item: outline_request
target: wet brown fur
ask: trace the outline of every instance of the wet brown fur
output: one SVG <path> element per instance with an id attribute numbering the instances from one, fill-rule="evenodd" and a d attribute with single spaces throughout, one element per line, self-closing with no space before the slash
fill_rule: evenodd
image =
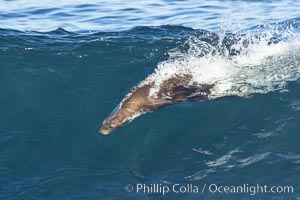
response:
<path id="1" fill-rule="evenodd" d="M 111 116 L 106 119 L 102 124 L 102 126 L 99 132 L 105 135 L 108 134 L 117 128 L 123 125 L 131 120 L 135 115 L 155 110 L 164 106 L 171 104 L 188 101 L 198 101 L 205 100 L 209 94 L 210 90 L 213 87 L 210 85 L 191 85 L 190 83 L 192 76 L 190 75 L 176 75 L 171 78 L 163 82 L 160 86 L 160 90 L 155 97 L 149 97 L 149 93 L 153 83 L 141 85 L 134 88 L 129 92 L 129 96 L 123 101 L 119 109 Z"/>

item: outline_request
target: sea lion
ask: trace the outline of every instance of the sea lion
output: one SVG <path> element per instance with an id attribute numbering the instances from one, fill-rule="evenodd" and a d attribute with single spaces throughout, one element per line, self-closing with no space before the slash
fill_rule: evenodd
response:
<path id="1" fill-rule="evenodd" d="M 154 82 L 146 83 L 142 83 L 132 88 L 126 96 L 111 114 L 103 121 L 102 126 L 98 131 L 104 135 L 107 135 L 119 127 L 131 121 L 138 116 L 144 113 L 155 110 L 162 107 L 176 103 L 190 101 L 194 102 L 208 99 L 208 96 L 213 85 L 196 85 L 191 83 L 192 76 L 187 74 L 181 75 L 175 75 L 167 80 L 163 81 L 160 85 L 159 90 L 156 95 L 152 96 L 150 94 L 150 89 L 154 86 Z"/>

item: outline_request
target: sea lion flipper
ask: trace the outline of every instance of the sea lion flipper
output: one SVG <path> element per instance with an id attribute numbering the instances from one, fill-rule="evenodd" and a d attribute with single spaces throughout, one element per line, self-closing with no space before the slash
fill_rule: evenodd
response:
<path id="1" fill-rule="evenodd" d="M 208 96 L 213 85 L 206 84 L 200 85 L 196 85 L 191 83 L 192 76 L 189 74 L 176 74 L 171 78 L 170 78 L 162 83 L 160 86 L 160 90 L 158 94 L 158 97 L 162 99 L 168 100 L 174 103 L 179 102 L 190 101 L 194 102 L 208 99 Z"/>
<path id="2" fill-rule="evenodd" d="M 188 97 L 189 96 L 196 92 L 195 88 L 191 87 L 186 87 L 182 85 L 178 85 L 180 86 L 173 87 L 171 92 L 170 95 L 173 101 L 179 102 L 186 101 Z"/>
<path id="3" fill-rule="evenodd" d="M 210 89 L 214 86 L 210 85 L 200 85 L 202 86 L 191 85 L 183 86 L 185 85 L 180 85 L 173 88 L 171 94 L 172 99 L 176 102 L 191 101 L 191 102 L 196 101 L 207 100 L 210 92 Z"/>

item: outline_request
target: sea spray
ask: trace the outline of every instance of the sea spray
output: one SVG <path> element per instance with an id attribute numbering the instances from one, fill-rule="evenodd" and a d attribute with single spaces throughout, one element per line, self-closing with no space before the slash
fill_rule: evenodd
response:
<path id="1" fill-rule="evenodd" d="M 176 53 L 173 52 L 174 57 L 171 56 L 168 60 L 159 63 L 153 74 L 149 75 L 143 83 L 154 83 L 149 96 L 155 96 L 159 90 L 161 83 L 177 74 L 189 74 L 193 77 L 190 83 L 194 85 L 211 84 L 214 86 L 209 97 L 212 99 L 227 96 L 246 96 L 255 93 L 266 93 L 272 91 L 284 89 L 288 81 L 294 81 L 300 78 L 300 67 L 299 63 L 300 57 L 300 44 L 299 35 L 289 26 L 283 31 L 278 28 L 271 28 L 269 27 L 259 34 L 255 31 L 246 33 L 232 34 L 218 37 L 218 42 L 209 38 L 216 38 L 216 33 L 208 33 L 197 36 L 197 34 L 190 36 L 182 46 L 189 48 L 181 50 L 179 48 Z M 278 32 L 281 31 L 281 36 Z"/>

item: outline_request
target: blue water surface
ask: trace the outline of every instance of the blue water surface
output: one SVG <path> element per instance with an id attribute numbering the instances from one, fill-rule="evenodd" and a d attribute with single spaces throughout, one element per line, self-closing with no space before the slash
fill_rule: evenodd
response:
<path id="1" fill-rule="evenodd" d="M 288 81 L 284 91 L 272 91 L 265 94 L 255 94 L 248 98 L 228 97 L 213 101 L 189 104 L 176 104 L 142 116 L 108 136 L 103 136 L 98 133 L 101 122 L 123 98 L 130 88 L 153 72 L 159 62 L 169 59 L 168 52 L 175 48 L 184 48 L 185 41 L 192 35 L 203 36 L 206 41 L 218 43 L 216 35 L 224 30 L 228 33 L 250 31 L 262 24 L 267 26 L 278 23 L 299 31 L 300 2 L 295 0 L 244 1 L 240 0 L 197 1 L 192 0 L 182 1 L 163 0 L 147 1 L 36 1 L 7 1 L 0 1 L 0 199 L 183 199 L 300 199 L 300 131 L 300 88 L 299 81 Z M 203 192 L 178 194 L 174 193 L 162 194 L 126 192 L 125 185 L 132 184 L 134 188 L 137 183 L 171 185 L 178 183 L 182 185 L 191 184 L 198 186 L 200 191 L 205 184 L 229 185 L 244 185 L 293 186 L 293 193 L 233 194 Z"/>
<path id="2" fill-rule="evenodd" d="M 142 0 L 137 1 L 121 0 L 108 1 L 98 0 L 91 0 L 87 1 L 77 0 L 70 1 L 64 0 L 54 2 L 47 0 L 42 1 L 36 0 L 27 1 L 17 0 L 14 1 L 6 0 L 0 2 L 0 16 L 1 28 L 23 30 L 50 31 L 60 27 L 70 31 L 116 31 L 127 30 L 133 27 L 140 26 L 157 26 L 170 24 L 175 25 L 181 25 L 199 29 L 216 30 L 223 26 L 225 22 L 233 26 L 240 28 L 247 28 L 251 26 L 290 19 L 299 17 L 299 10 L 300 2 L 295 0 L 211 0 L 207 1 L 203 0 L 154 0 L 150 1 Z"/>

